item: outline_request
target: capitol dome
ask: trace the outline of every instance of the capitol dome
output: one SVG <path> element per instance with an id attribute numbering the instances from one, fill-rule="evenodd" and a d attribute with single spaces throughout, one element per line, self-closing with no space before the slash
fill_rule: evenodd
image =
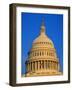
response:
<path id="1" fill-rule="evenodd" d="M 43 21 L 42 24 L 39 36 L 33 41 L 32 48 L 43 47 L 54 48 L 54 46 L 52 40 L 50 40 L 50 38 L 46 35 L 44 23 Z"/>
<path id="2" fill-rule="evenodd" d="M 33 41 L 33 45 L 34 44 L 41 42 L 45 42 L 49 43 L 53 45 L 52 41 L 51 41 L 47 35 L 46 35 L 44 31 L 42 35 L 42 31 L 41 34 Z"/>
<path id="3" fill-rule="evenodd" d="M 56 51 L 54 47 L 54 45 L 51 39 L 47 36 L 45 30 L 46 32 L 44 22 L 42 22 L 40 33 L 38 37 L 33 41 L 31 50 L 29 51 L 28 56 L 28 60 L 26 62 L 26 76 L 43 76 L 48 75 L 46 76 L 51 75 L 60 75 L 61 74 L 60 69 L 59 60 L 57 56 Z"/>

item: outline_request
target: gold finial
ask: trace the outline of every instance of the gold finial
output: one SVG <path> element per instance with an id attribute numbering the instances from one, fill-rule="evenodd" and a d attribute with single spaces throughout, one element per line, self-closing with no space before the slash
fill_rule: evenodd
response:
<path id="1" fill-rule="evenodd" d="M 45 33 L 45 27 L 44 22 L 44 18 L 42 18 L 42 20 L 41 31 L 40 33 L 43 34 L 41 33 Z"/>

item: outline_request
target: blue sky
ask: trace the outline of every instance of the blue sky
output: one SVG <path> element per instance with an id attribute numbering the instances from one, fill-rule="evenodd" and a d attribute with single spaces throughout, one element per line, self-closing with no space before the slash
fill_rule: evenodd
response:
<path id="1" fill-rule="evenodd" d="M 21 26 L 22 24 L 21 28 L 22 27 L 21 31 L 22 29 L 21 42 L 22 46 L 21 47 L 21 54 L 22 58 L 21 59 L 22 67 L 21 71 L 23 71 L 20 73 L 24 74 L 26 70 L 25 66 L 25 62 L 28 56 L 27 55 L 29 51 L 32 46 L 32 43 L 34 39 L 38 36 L 40 32 L 40 28 L 42 23 L 42 19 L 44 18 L 44 22 L 46 29 L 46 33 L 49 38 L 53 41 L 55 49 L 56 49 L 57 56 L 58 56 L 61 68 L 62 71 L 63 69 L 63 15 L 59 14 L 46 14 L 32 13 L 26 13 L 22 12 L 21 15 L 21 24 L 22 22 Z"/>

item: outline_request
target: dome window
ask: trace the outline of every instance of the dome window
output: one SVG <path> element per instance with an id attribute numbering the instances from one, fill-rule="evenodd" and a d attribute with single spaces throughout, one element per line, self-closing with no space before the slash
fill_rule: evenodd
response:
<path id="1" fill-rule="evenodd" d="M 40 55 L 41 57 L 41 53 L 40 51 Z"/>
<path id="2" fill-rule="evenodd" d="M 44 55 L 44 52 L 42 52 L 42 55 Z"/>

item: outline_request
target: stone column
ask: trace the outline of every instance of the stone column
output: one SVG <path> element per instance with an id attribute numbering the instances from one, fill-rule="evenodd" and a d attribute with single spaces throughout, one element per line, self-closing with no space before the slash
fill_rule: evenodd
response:
<path id="1" fill-rule="evenodd" d="M 52 70 L 53 68 L 53 60 L 52 62 Z"/>
<path id="2" fill-rule="evenodd" d="M 55 63 L 55 71 L 57 68 L 56 69 L 57 64 L 55 61 Z"/>
<path id="3" fill-rule="evenodd" d="M 34 62 L 35 64 L 35 72 L 36 70 L 36 61 Z"/>
<path id="4" fill-rule="evenodd" d="M 28 66 L 27 61 L 25 64 L 26 68 L 26 72 L 28 72 Z"/>
<path id="5" fill-rule="evenodd" d="M 45 61 L 41 60 L 41 69 L 45 68 L 44 67 L 44 62 Z"/>
<path id="6" fill-rule="evenodd" d="M 52 69 L 52 61 L 50 61 L 50 69 Z"/>
<path id="7" fill-rule="evenodd" d="M 53 71 L 54 69 L 54 60 L 53 62 Z"/>
<path id="8" fill-rule="evenodd" d="M 47 69 L 51 68 L 50 67 L 50 64 L 48 63 L 50 63 L 48 59 L 47 64 Z"/>
<path id="9" fill-rule="evenodd" d="M 44 62 L 44 69 L 46 69 L 46 59 Z"/>
<path id="10" fill-rule="evenodd" d="M 39 71 L 39 66 L 40 62 L 38 60 L 38 69 Z"/>
<path id="11" fill-rule="evenodd" d="M 56 70 L 56 65 L 54 61 L 54 70 Z"/>
<path id="12" fill-rule="evenodd" d="M 41 61 L 41 71 L 42 69 L 42 59 Z"/>
<path id="13" fill-rule="evenodd" d="M 30 73 L 31 71 L 31 62 L 29 62 L 30 64 Z"/>
<path id="14" fill-rule="evenodd" d="M 45 68 L 45 59 L 44 61 L 44 70 Z"/>
<path id="15" fill-rule="evenodd" d="M 44 69 L 44 60 L 42 60 L 42 69 Z"/>
<path id="16" fill-rule="evenodd" d="M 55 70 L 55 65 L 53 61 L 53 70 Z"/>
<path id="17" fill-rule="evenodd" d="M 32 73 L 33 71 L 33 61 L 32 63 Z"/>
<path id="18" fill-rule="evenodd" d="M 52 70 L 52 66 L 53 62 L 51 60 L 51 68 Z"/>
<path id="19" fill-rule="evenodd" d="M 28 63 L 28 73 L 29 71 L 29 67 L 30 65 L 28 61 Z"/>
<path id="20" fill-rule="evenodd" d="M 32 70 L 32 62 L 30 62 L 31 66 L 31 72 Z"/>
<path id="21" fill-rule="evenodd" d="M 35 61 L 35 69 L 37 72 L 38 68 L 38 63 L 39 62 Z"/>
<path id="22" fill-rule="evenodd" d="M 49 61 L 47 61 L 47 67 L 49 70 Z"/>
<path id="23" fill-rule="evenodd" d="M 47 69 L 47 60 L 45 60 L 45 69 Z"/>
<path id="24" fill-rule="evenodd" d="M 38 71 L 38 61 L 36 61 L 37 69 Z"/>
<path id="25" fill-rule="evenodd" d="M 39 69 L 41 69 L 41 61 L 39 61 Z"/>
<path id="26" fill-rule="evenodd" d="M 33 62 L 33 71 L 35 71 L 35 62 Z"/>
<path id="27" fill-rule="evenodd" d="M 36 70 L 36 61 L 34 61 L 35 65 L 35 72 Z"/>
<path id="28" fill-rule="evenodd" d="M 31 70 L 31 65 L 29 61 L 29 73 Z"/>
<path id="29" fill-rule="evenodd" d="M 51 68 L 51 60 L 50 62 L 50 70 Z"/>

